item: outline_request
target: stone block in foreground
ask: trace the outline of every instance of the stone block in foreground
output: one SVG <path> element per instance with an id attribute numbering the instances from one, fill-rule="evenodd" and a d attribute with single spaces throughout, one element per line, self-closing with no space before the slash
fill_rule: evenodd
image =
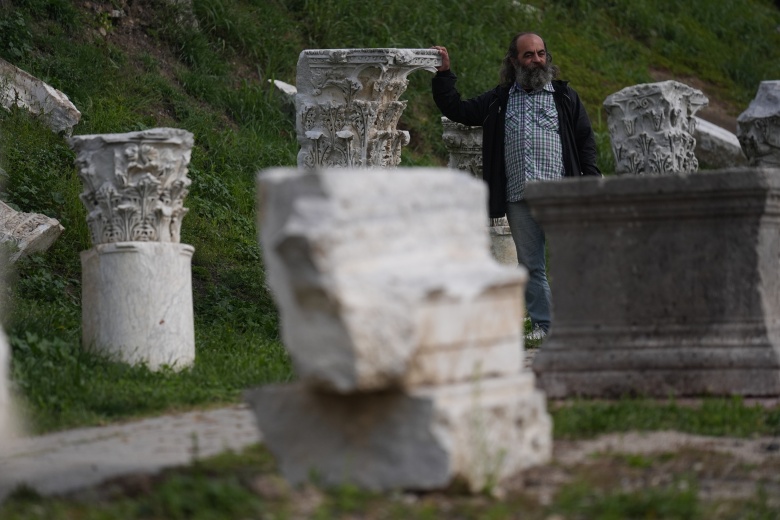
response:
<path id="1" fill-rule="evenodd" d="M 13 263 L 23 256 L 48 250 L 65 229 L 57 220 L 41 214 L 18 212 L 6 204 L 0 201 L 0 243 L 9 242 L 13 244 L 16 250 L 10 255 L 8 262 Z"/>
<path id="2" fill-rule="evenodd" d="M 535 389 L 533 374 L 526 372 L 509 377 L 473 381 L 454 385 L 417 388 L 410 392 L 378 392 L 343 395 L 311 391 L 300 383 L 292 385 L 272 385 L 248 391 L 245 395 L 255 414 L 266 444 L 276 457 L 283 475 L 292 483 L 300 483 L 314 477 L 326 485 L 350 484 L 373 490 L 408 489 L 436 489 L 445 487 L 454 480 L 461 479 L 474 491 L 489 488 L 528 467 L 546 462 L 552 456 L 551 425 L 543 393 Z"/>
<path id="3" fill-rule="evenodd" d="M 780 396 L 780 196 L 780 169 L 737 168 L 680 176 L 588 179 L 528 185 L 527 200 L 548 237 L 554 308 L 553 329 L 532 364 L 540 385 L 551 398 L 577 395 L 614 397 L 629 393 L 660 397 L 714 395 Z"/>
<path id="4" fill-rule="evenodd" d="M 522 361 L 523 292 L 526 270 L 499 265 L 490 255 L 485 217 L 485 183 L 464 173 L 441 169 L 377 171 L 336 169 L 319 171 L 268 170 L 259 176 L 259 225 L 268 281 L 280 310 L 282 337 L 301 380 L 314 387 L 344 393 L 402 387 L 453 383 L 480 377 L 504 376 L 519 372 Z"/>

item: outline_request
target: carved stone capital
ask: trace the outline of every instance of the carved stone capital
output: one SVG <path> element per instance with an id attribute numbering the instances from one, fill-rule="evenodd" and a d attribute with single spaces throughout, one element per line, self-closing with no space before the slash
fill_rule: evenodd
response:
<path id="1" fill-rule="evenodd" d="M 634 85 L 608 96 L 603 104 L 608 114 L 608 123 L 616 165 L 616 174 L 653 174 L 657 175 L 695 172 L 698 168 L 698 161 L 694 155 L 695 141 L 693 135 L 695 128 L 694 114 L 709 102 L 701 91 L 671 80 L 663 82 Z"/>
<path id="2" fill-rule="evenodd" d="M 750 165 L 759 166 L 780 167 L 780 81 L 763 81 L 760 85 L 756 96 L 747 109 L 737 118 L 737 136 Z"/>
<path id="3" fill-rule="evenodd" d="M 407 76 L 413 71 L 421 69 L 433 72 L 442 61 L 438 51 L 431 49 L 323 49 L 302 51 L 297 65 L 296 126 L 298 139 L 301 149 L 298 155 L 298 165 L 302 167 L 396 167 L 400 162 L 401 147 L 409 143 L 409 133 L 397 130 L 398 121 L 406 106 L 406 101 L 398 101 L 408 86 Z"/>
<path id="4" fill-rule="evenodd" d="M 69 139 L 69 144 L 77 153 L 76 161 L 84 188 L 80 197 L 88 212 L 87 220 L 94 245 L 116 242 L 179 242 L 181 221 L 188 210 L 182 206 L 191 182 L 187 175 L 194 135 L 184 130 L 169 128 L 158 128 L 139 132 L 77 136 Z"/>

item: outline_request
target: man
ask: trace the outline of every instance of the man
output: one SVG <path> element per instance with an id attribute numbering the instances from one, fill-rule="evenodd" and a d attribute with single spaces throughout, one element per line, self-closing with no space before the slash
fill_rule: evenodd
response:
<path id="1" fill-rule="evenodd" d="M 546 274 L 544 233 L 532 216 L 523 197 L 527 182 L 585 175 L 602 175 L 596 164 L 596 146 L 589 118 L 576 92 L 563 81 L 556 80 L 560 70 L 555 66 L 542 38 L 534 33 L 521 32 L 513 38 L 503 62 L 500 75 L 501 85 L 472 99 L 462 100 L 456 88 L 456 76 L 450 69 L 450 59 L 445 47 L 433 46 L 441 53 L 442 63 L 432 82 L 433 97 L 441 112 L 449 119 L 466 125 L 483 127 L 483 177 L 488 185 L 490 218 L 499 218 L 506 215 L 515 244 L 519 263 L 525 265 L 529 272 L 529 281 L 526 290 L 526 304 L 533 328 L 529 339 L 541 339 L 548 333 L 551 320 L 551 296 Z"/>

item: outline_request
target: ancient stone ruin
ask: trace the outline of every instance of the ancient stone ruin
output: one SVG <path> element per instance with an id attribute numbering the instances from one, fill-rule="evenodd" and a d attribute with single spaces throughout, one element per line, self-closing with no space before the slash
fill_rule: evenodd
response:
<path id="1" fill-rule="evenodd" d="M 81 114 L 65 94 L 26 72 L 0 58 L 0 106 L 8 109 L 13 106 L 23 108 L 41 117 L 54 132 L 65 132 L 68 136 L 72 132 L 72 128 L 79 122 Z"/>
<path id="2" fill-rule="evenodd" d="M 634 85 L 608 96 L 603 104 L 608 114 L 608 123 L 616 165 L 616 174 L 646 174 L 659 175 L 696 172 L 698 168 L 698 161 L 694 153 L 696 142 L 692 134 L 695 129 L 694 114 L 709 102 L 701 91 L 670 79 L 664 82 Z"/>
<path id="3" fill-rule="evenodd" d="M 747 160 L 742 150 L 739 140 L 735 134 L 723 128 L 698 117 L 694 116 L 695 126 L 694 137 L 696 141 L 695 154 L 701 168 L 702 163 L 710 169 L 719 169 L 738 166 L 747 166 Z"/>
<path id="4" fill-rule="evenodd" d="M 7 260 L 12 264 L 20 258 L 36 252 L 46 251 L 56 240 L 64 230 L 59 221 L 41 214 L 18 212 L 0 200 L 0 243 L 9 243 L 13 245 L 13 251 Z"/>
<path id="5" fill-rule="evenodd" d="M 737 136 L 750 165 L 757 166 L 780 167 L 780 81 L 763 81 L 760 85 L 756 96 L 747 109 L 737 118 Z"/>
<path id="6" fill-rule="evenodd" d="M 554 309 L 552 330 L 533 362 L 541 386 L 551 398 L 577 395 L 611 397 L 632 394 L 661 397 L 715 395 L 780 396 L 780 338 L 777 327 L 780 305 L 780 170 L 742 167 L 680 176 L 624 176 L 565 183 L 536 183 L 527 187 L 526 198 L 548 239 Z"/>
<path id="7" fill-rule="evenodd" d="M 82 341 L 85 347 L 97 350 L 128 363 L 144 363 L 154 370 L 166 365 L 182 368 L 192 364 L 195 356 L 191 271 L 192 246 L 180 243 L 181 220 L 188 210 L 182 206 L 190 184 L 187 174 L 193 140 L 192 134 L 181 129 L 159 128 L 140 132 L 77 136 L 68 141 L 77 154 L 76 161 L 84 188 L 80 197 L 87 210 L 93 248 L 81 253 L 82 271 Z"/>
<path id="8" fill-rule="evenodd" d="M 534 388 L 534 375 L 522 369 L 523 288 L 528 274 L 522 269 L 503 267 L 490 257 L 484 222 L 484 183 L 451 170 L 425 169 L 382 171 L 276 169 L 259 175 L 258 219 L 268 281 L 279 307 L 282 335 L 298 377 L 294 384 L 270 385 L 246 392 L 266 443 L 277 458 L 284 476 L 295 484 L 316 475 L 326 486 L 348 483 L 372 489 L 437 489 L 460 477 L 475 491 L 491 487 L 526 467 L 547 461 L 551 454 L 551 426 L 543 394 Z"/>
<path id="9" fill-rule="evenodd" d="M 469 172 L 476 178 L 482 179 L 482 127 L 474 126 L 469 126 L 454 122 L 442 116 L 443 139 L 449 154 L 448 167 Z M 508 265 L 518 265 L 516 250 L 506 217 L 498 219 L 491 219 L 489 230 L 491 241 L 491 251 L 493 255 L 500 263 Z"/>
<path id="10" fill-rule="evenodd" d="M 435 67 L 441 64 L 441 57 L 435 49 L 326 49 L 322 50 L 305 50 L 300 54 L 297 66 L 296 126 L 298 141 L 301 147 L 298 156 L 298 167 L 396 167 L 400 161 L 401 148 L 409 142 L 409 133 L 396 128 L 407 102 L 398 100 L 407 88 L 407 77 L 411 72 L 421 69 L 435 72 Z"/>

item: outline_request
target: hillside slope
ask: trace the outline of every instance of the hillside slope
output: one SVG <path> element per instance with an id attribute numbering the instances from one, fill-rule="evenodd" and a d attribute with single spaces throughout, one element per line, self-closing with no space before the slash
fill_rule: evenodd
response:
<path id="1" fill-rule="evenodd" d="M 128 368 L 80 351 L 80 252 L 90 247 L 73 155 L 63 139 L 20 110 L 0 114 L 0 165 L 8 174 L 0 198 L 22 210 L 57 217 L 67 229 L 51 251 L 20 263 L 10 275 L 17 285 L 7 292 L 6 326 L 14 351 L 14 378 L 38 431 L 108 421 L 127 416 L 236 400 L 244 387 L 292 377 L 289 360 L 279 342 L 275 307 L 265 286 L 254 221 L 254 175 L 265 167 L 295 164 L 296 144 L 293 124 L 267 80 L 275 78 L 294 84 L 297 55 L 304 48 L 409 47 L 448 46 L 463 95 L 475 95 L 494 85 L 506 45 L 515 31 L 532 29 L 544 35 L 564 76 L 580 92 L 597 132 L 600 166 L 608 173 L 613 167 L 601 102 L 609 94 L 631 84 L 653 81 L 654 76 L 694 78 L 716 104 L 718 116 L 732 121 L 748 104 L 761 80 L 780 78 L 780 11 L 770 1 L 654 0 L 529 0 L 529 7 L 507 0 L 464 0 L 459 2 L 404 0 L 375 3 L 347 0 L 192 0 L 192 5 L 172 0 L 0 0 L 0 56 L 64 91 L 83 114 L 75 134 L 116 133 L 162 126 L 185 128 L 197 136 L 190 171 L 192 189 L 184 204 L 191 209 L 184 221 L 182 241 L 197 248 L 193 262 L 198 360 L 194 370 L 153 374 L 142 368 Z M 410 104 L 399 125 L 412 133 L 412 141 L 403 154 L 403 165 L 444 165 L 446 160 L 438 114 L 429 94 L 429 74 L 412 74 L 405 98 Z"/>

